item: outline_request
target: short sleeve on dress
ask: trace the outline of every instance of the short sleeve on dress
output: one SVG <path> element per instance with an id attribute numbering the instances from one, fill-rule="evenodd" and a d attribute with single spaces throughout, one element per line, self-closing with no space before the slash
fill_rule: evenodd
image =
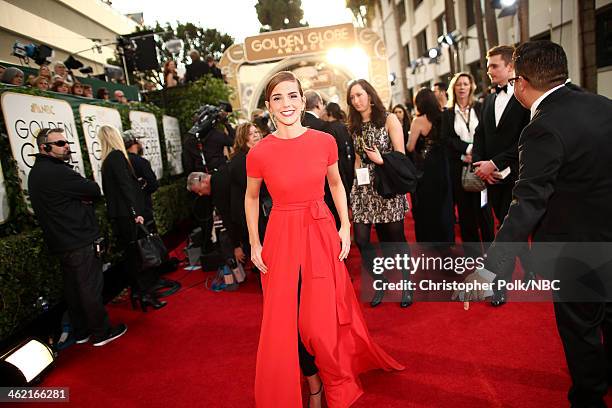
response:
<path id="1" fill-rule="evenodd" d="M 246 159 L 246 164 L 247 176 L 253 178 L 263 178 L 263 175 L 260 156 L 255 148 L 253 148 L 248 152 Z"/>
<path id="2" fill-rule="evenodd" d="M 337 162 L 338 160 L 338 149 L 336 141 L 331 135 L 326 135 L 327 142 L 328 148 L 328 156 L 327 165 L 329 166 Z"/>

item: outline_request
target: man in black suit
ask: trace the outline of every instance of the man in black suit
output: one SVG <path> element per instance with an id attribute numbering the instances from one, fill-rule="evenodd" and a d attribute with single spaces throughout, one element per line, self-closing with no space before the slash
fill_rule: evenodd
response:
<path id="1" fill-rule="evenodd" d="M 194 82 L 210 72 L 210 68 L 207 62 L 203 61 L 200 56 L 200 54 L 197 50 L 193 50 L 189 53 L 192 63 L 186 66 L 186 71 L 184 79 L 185 83 Z"/>
<path id="2" fill-rule="evenodd" d="M 324 112 L 324 106 L 322 98 L 318 92 L 313 90 L 305 90 L 304 95 L 306 100 L 304 117 L 302 122 L 304 126 L 317 130 L 327 132 L 327 124 L 321 118 Z"/>
<path id="3" fill-rule="evenodd" d="M 475 131 L 473 148 L 472 153 L 477 175 L 487 182 L 487 197 L 489 204 L 501 225 L 507 213 L 512 199 L 512 189 L 518 175 L 518 142 L 521 132 L 529 121 L 529 110 L 522 107 L 513 94 L 513 86 L 507 81 L 514 76 L 514 67 L 512 61 L 512 54 L 515 47 L 502 45 L 489 50 L 487 56 L 487 71 L 492 83 L 496 85 L 496 91 L 486 97 L 482 110 L 482 119 Z M 493 306 L 499 306 L 504 304 L 506 300 L 505 290 L 495 292 L 492 302 Z M 497 172 L 506 172 L 510 172 L 503 180 Z M 526 270 L 526 256 L 521 256 L 523 266 Z M 513 270 L 506 272 L 511 275 Z"/>
<path id="4" fill-rule="evenodd" d="M 573 277 L 577 282 L 584 277 L 591 276 L 581 284 L 602 283 L 599 297 L 583 299 L 570 298 L 578 287 L 561 280 L 561 291 L 555 294 L 554 308 L 558 330 L 563 343 L 572 383 L 568 396 L 572 407 L 606 407 L 603 398 L 611 381 L 612 365 L 611 338 L 612 310 L 610 283 L 609 261 L 603 274 L 600 262 L 575 258 L 575 242 L 588 243 L 587 247 L 605 248 L 612 240 L 612 218 L 609 213 L 612 200 L 612 101 L 604 97 L 586 92 L 578 92 L 564 85 L 568 75 L 566 55 L 560 46 L 548 41 L 527 42 L 518 47 L 513 58 L 518 75 L 509 82 L 515 82 L 514 94 L 523 106 L 530 109 L 531 121 L 521 134 L 519 145 L 520 173 L 513 191 L 513 200 L 506 218 L 487 254 L 486 267 L 469 276 L 465 281 L 492 282 L 496 274 L 512 265 L 518 249 L 509 243 L 524 242 L 533 234 L 534 256 L 538 256 L 546 243 L 556 242 L 561 249 L 554 265 L 554 278 Z M 483 300 L 484 293 L 472 292 L 454 294 L 465 300 Z"/>
<path id="5" fill-rule="evenodd" d="M 93 202 L 101 198 L 101 190 L 95 182 L 82 177 L 67 163 L 71 154 L 70 146 L 61 128 L 44 128 L 39 131 L 36 141 L 39 148 L 34 165 L 29 173 L 28 186 L 32 207 L 42 230 L 44 239 L 51 253 L 58 256 L 63 274 L 64 294 L 76 344 L 87 343 L 93 335 L 93 346 L 102 346 L 122 336 L 127 330 L 127 326 L 122 323 L 115 326 L 110 325 L 109 318 L 102 299 L 104 280 L 102 268 L 100 232 L 95 214 Z"/>

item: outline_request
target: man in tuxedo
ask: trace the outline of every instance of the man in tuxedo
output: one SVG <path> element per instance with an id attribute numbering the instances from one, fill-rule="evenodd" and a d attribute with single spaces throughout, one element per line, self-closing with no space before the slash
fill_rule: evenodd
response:
<path id="1" fill-rule="evenodd" d="M 305 107 L 305 112 L 303 120 L 303 125 L 309 128 L 321 131 L 327 132 L 327 127 L 326 122 L 321 119 L 324 112 L 324 104 L 321 95 L 317 91 L 311 90 L 305 90 L 304 95 L 306 100 Z"/>
<path id="2" fill-rule="evenodd" d="M 492 82 L 495 86 L 495 92 L 487 96 L 484 102 L 482 110 L 482 118 L 475 132 L 472 152 L 474 164 L 477 168 L 475 173 L 487 183 L 487 197 L 489 204 L 501 225 L 507 213 L 512 199 L 512 189 L 518 175 L 518 142 L 521 132 L 529 121 L 529 110 L 522 107 L 513 94 L 513 86 L 508 80 L 514 76 L 514 68 L 512 58 L 514 47 L 502 45 L 489 50 L 487 56 L 487 72 Z M 493 306 L 502 306 L 506 301 L 506 295 L 505 290 L 496 291 L 491 302 Z M 528 275 L 527 268 L 527 251 L 521 254 L 522 264 Z M 510 172 L 503 180 L 497 172 L 506 172 Z M 514 267 L 504 273 L 511 275 Z"/>
<path id="3" fill-rule="evenodd" d="M 572 407 L 606 407 L 603 398 L 612 379 L 612 349 L 611 345 L 612 307 L 611 299 L 609 261 L 606 266 L 597 259 L 593 262 L 574 250 L 575 242 L 588 243 L 587 247 L 606 248 L 612 240 L 612 218 L 609 210 L 612 199 L 612 145 L 612 101 L 604 97 L 586 92 L 578 92 L 565 85 L 568 76 L 567 59 L 562 47 L 549 41 L 536 41 L 523 44 L 517 48 L 513 56 L 517 76 L 511 79 L 517 100 L 530 111 L 531 121 L 521 134 L 519 143 L 520 173 L 513 191 L 513 199 L 507 216 L 487 254 L 485 267 L 468 276 L 466 282 L 493 282 L 497 273 L 513 265 L 518 248 L 510 243 L 525 242 L 532 233 L 534 244 L 533 255 L 539 257 L 544 246 L 554 242 L 562 249 L 554 264 L 554 278 L 573 277 L 575 282 L 561 281 L 561 291 L 555 294 L 554 308 L 558 330 L 563 344 L 572 383 L 568 396 Z M 599 288 L 599 295 L 586 299 L 565 296 L 574 294 L 577 287 L 576 283 L 588 275 L 590 280 L 579 282 Z M 484 292 L 456 292 L 455 296 L 465 300 L 483 300 Z M 582 259 L 574 258 L 577 253 Z"/>

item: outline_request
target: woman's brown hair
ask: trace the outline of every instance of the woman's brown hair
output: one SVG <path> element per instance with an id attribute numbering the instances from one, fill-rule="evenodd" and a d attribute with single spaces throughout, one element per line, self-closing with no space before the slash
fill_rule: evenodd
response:
<path id="1" fill-rule="evenodd" d="M 248 152 L 249 148 L 247 144 L 249 140 L 249 134 L 251 126 L 258 128 L 251 122 L 246 122 L 241 124 L 236 128 L 234 145 L 233 146 L 233 151 L 230 156 L 231 158 L 240 151 L 244 152 Z"/>
<path id="2" fill-rule="evenodd" d="M 289 71 L 280 71 L 271 78 L 266 86 L 265 91 L 265 101 L 270 101 L 270 97 L 275 87 L 279 84 L 283 82 L 288 81 L 297 83 L 298 89 L 301 97 L 304 96 L 301 84 L 297 77 L 293 73 Z"/>
<path id="3" fill-rule="evenodd" d="M 349 112 L 348 117 L 348 129 L 351 134 L 361 134 L 362 119 L 361 114 L 355 109 L 351 103 L 350 97 L 351 89 L 356 85 L 360 85 L 369 96 L 372 111 L 371 116 L 371 121 L 376 127 L 381 128 L 385 126 L 386 120 L 386 110 L 381 100 L 376 91 L 368 81 L 364 79 L 357 79 L 350 83 L 347 90 L 347 104 Z"/>

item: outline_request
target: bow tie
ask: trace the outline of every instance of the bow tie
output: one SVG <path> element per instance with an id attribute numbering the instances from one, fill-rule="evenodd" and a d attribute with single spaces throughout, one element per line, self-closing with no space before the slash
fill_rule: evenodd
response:
<path id="1" fill-rule="evenodd" d="M 496 85 L 495 90 L 496 94 L 498 94 L 503 91 L 503 92 L 507 93 L 508 89 L 508 85 L 507 84 L 503 86 Z"/>

